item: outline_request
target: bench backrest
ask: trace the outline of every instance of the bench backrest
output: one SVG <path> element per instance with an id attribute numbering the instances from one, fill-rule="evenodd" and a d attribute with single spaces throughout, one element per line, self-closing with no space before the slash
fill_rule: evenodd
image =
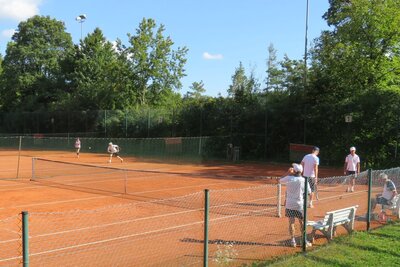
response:
<path id="1" fill-rule="evenodd" d="M 333 222 L 334 223 L 352 219 L 351 217 L 354 216 L 355 212 L 358 207 L 358 205 L 357 205 L 355 206 L 354 206 L 338 210 L 332 211 L 327 212 L 324 218 L 323 223 L 326 224 L 331 219 Z"/>

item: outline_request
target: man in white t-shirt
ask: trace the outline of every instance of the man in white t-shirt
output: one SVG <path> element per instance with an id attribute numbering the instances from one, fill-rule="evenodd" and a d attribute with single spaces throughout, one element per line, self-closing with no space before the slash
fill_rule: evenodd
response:
<path id="1" fill-rule="evenodd" d="M 114 144 L 111 141 L 108 146 L 107 151 L 110 155 L 109 156 L 109 161 L 107 162 L 111 163 L 112 161 L 112 157 L 115 156 L 119 159 L 120 159 L 121 163 L 123 162 L 123 159 L 119 156 L 120 148 L 118 145 Z"/>
<path id="2" fill-rule="evenodd" d="M 347 192 L 354 192 L 355 179 L 356 177 L 360 172 L 360 160 L 359 156 L 354 152 L 356 152 L 356 148 L 351 146 L 350 150 L 350 154 L 345 158 L 344 169 L 344 174 L 347 175 L 351 175 L 351 176 L 347 190 Z"/>
<path id="3" fill-rule="evenodd" d="M 393 198 L 397 195 L 397 190 L 395 185 L 392 180 L 389 179 L 387 174 L 383 173 L 379 174 L 379 178 L 383 180 L 384 184 L 382 194 L 378 194 L 376 195 L 376 199 L 372 199 L 371 203 L 372 207 L 371 211 L 373 211 L 375 208 L 377 204 L 386 205 L 391 206 Z"/>
<path id="4" fill-rule="evenodd" d="M 303 170 L 302 165 L 298 164 L 292 164 L 292 168 L 289 169 L 285 176 L 279 179 L 279 182 L 286 186 L 286 194 L 285 215 L 289 220 L 289 232 L 291 236 L 291 246 L 296 247 L 295 232 L 295 218 L 298 218 L 300 225 L 300 229 L 304 228 L 303 227 L 303 212 L 304 198 L 303 198 L 305 187 L 305 179 L 301 175 Z M 307 189 L 309 193 L 311 190 L 309 185 L 307 182 Z M 311 243 L 307 242 L 307 246 L 311 246 Z"/>
<path id="5" fill-rule="evenodd" d="M 320 150 L 318 147 L 314 147 L 311 153 L 307 155 L 302 159 L 301 164 L 303 167 L 303 177 L 305 177 L 308 181 L 310 185 L 311 191 L 309 206 L 311 208 L 313 208 L 313 205 L 314 195 L 316 191 L 318 180 L 318 172 L 319 160 L 318 155 Z"/>
<path id="6" fill-rule="evenodd" d="M 78 137 L 75 142 L 74 146 L 76 150 L 77 158 L 79 158 L 81 146 L 81 142 L 79 138 L 80 137 Z"/>

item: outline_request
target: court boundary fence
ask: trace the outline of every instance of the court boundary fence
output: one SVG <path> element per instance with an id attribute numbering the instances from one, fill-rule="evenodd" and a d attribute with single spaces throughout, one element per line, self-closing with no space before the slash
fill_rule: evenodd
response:
<path id="1" fill-rule="evenodd" d="M 212 219 L 210 215 L 213 213 L 213 209 L 214 207 L 210 198 L 210 193 L 216 192 L 223 193 L 232 190 L 240 191 L 245 189 L 239 189 L 204 190 L 204 198 L 203 207 L 197 207 L 198 210 L 203 212 L 203 216 L 204 220 L 203 225 L 203 253 L 202 262 L 203 266 L 209 266 L 209 262 L 212 257 L 209 252 L 210 238 L 209 240 L 210 232 L 210 223 L 214 220 L 219 220 L 219 218 Z M 392 168 L 394 169 L 378 170 L 367 169 L 368 170 L 359 174 L 362 183 L 367 185 L 368 189 L 368 195 L 367 204 L 368 208 L 366 216 L 366 226 L 365 230 L 368 231 L 371 229 L 371 198 L 373 189 L 382 186 L 382 182 L 379 178 L 383 173 L 386 174 L 396 175 L 395 183 L 398 187 L 400 184 L 400 168 Z M 25 267 L 29 267 L 30 262 L 29 257 L 29 221 L 33 219 L 33 218 L 28 219 L 29 214 L 26 210 L 21 213 L 21 232 L 22 253 L 18 258 L 22 259 L 21 263 Z M 277 207 L 273 214 L 278 217 L 282 216 L 281 211 L 282 205 L 281 201 L 282 195 L 281 184 L 272 184 L 259 186 L 259 188 L 270 189 L 276 187 L 276 196 L 277 194 L 276 203 Z M 345 184 L 350 176 L 341 176 L 335 177 L 328 178 L 321 183 L 328 183 L 333 180 L 341 185 Z M 307 233 L 303 228 L 302 235 L 302 239 L 306 242 Z M 304 241 L 302 248 L 303 252 L 307 252 L 307 247 Z M 307 215 L 308 212 L 306 204 L 304 210 L 304 214 Z M 307 190 L 305 190 L 304 200 L 307 200 Z M 304 226 L 306 220 L 306 216 L 304 216 Z M 161 200 L 160 201 L 168 201 L 168 199 Z M 58 216 L 55 212 L 53 216 Z"/>

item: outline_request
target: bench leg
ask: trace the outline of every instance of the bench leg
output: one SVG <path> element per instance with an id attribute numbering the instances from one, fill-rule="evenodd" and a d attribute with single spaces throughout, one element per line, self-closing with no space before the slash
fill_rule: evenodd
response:
<path id="1" fill-rule="evenodd" d="M 327 236 L 329 241 L 333 239 L 335 230 L 335 227 L 331 226 L 333 227 L 329 227 L 327 232 Z"/>
<path id="2" fill-rule="evenodd" d="M 310 237 L 310 242 L 313 243 L 314 243 L 315 239 L 315 237 L 316 229 L 313 229 L 309 237 Z"/>

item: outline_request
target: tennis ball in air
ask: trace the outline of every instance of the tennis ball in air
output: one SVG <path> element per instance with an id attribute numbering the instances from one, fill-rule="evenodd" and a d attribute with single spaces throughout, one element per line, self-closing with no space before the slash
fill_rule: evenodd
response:
<path id="1" fill-rule="evenodd" d="M 89 147 L 89 150 L 91 150 L 91 147 Z"/>

